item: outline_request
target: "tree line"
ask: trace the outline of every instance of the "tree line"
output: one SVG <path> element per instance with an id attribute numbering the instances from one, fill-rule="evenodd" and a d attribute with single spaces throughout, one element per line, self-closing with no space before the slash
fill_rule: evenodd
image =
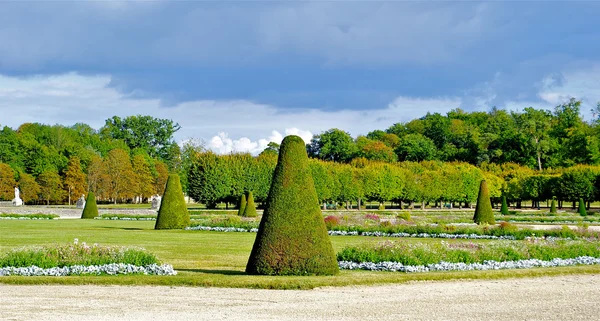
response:
<path id="1" fill-rule="evenodd" d="M 360 208 L 361 202 L 394 203 L 399 207 L 413 208 L 415 204 L 437 207 L 455 207 L 469 206 L 475 202 L 481 181 L 486 180 L 492 202 L 499 204 L 503 195 L 518 208 L 523 201 L 532 201 L 533 206 L 540 206 L 540 202 L 556 198 L 561 209 L 564 201 L 574 202 L 582 198 L 588 202 L 600 200 L 600 166 L 579 165 L 564 169 L 538 171 L 515 163 L 497 164 L 486 163 L 479 167 L 463 162 L 422 161 L 413 163 L 409 161 L 392 163 L 357 158 L 348 163 L 340 163 L 315 159 L 308 160 L 311 172 L 320 202 L 349 207 L 353 204 Z M 257 202 L 265 202 L 278 156 L 274 153 L 263 153 L 257 157 L 246 154 L 217 155 L 211 152 L 202 152 L 194 155 L 188 173 L 189 184 L 188 192 L 191 197 L 213 208 L 219 203 L 234 204 L 245 191 L 252 191 Z"/>
<path id="2" fill-rule="evenodd" d="M 355 139 L 341 129 L 331 129 L 315 136 L 307 146 L 309 156 L 320 159 L 348 163 L 357 158 L 390 162 L 437 160 L 449 162 L 464 162 L 478 166 L 484 163 L 504 164 L 513 163 L 539 170 L 550 168 L 560 168 L 573 166 L 577 164 L 600 164 L 600 117 L 586 122 L 580 114 L 581 102 L 573 98 L 566 103 L 556 106 L 553 111 L 528 107 L 519 112 L 494 108 L 488 112 L 466 112 L 460 109 L 453 110 L 444 115 L 437 113 L 428 113 L 423 117 L 403 123 L 397 123 L 384 130 L 376 129 Z M 595 118 L 600 115 L 600 102 L 592 112 Z"/>

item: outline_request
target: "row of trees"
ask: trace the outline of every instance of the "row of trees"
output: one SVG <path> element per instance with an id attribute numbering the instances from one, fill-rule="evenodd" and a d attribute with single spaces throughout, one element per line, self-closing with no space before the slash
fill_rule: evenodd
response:
<path id="1" fill-rule="evenodd" d="M 372 161 L 362 158 L 352 160 L 349 164 L 310 159 L 309 164 L 320 203 L 351 204 L 366 201 L 404 203 L 410 204 L 427 202 L 434 206 L 439 206 L 443 203 L 449 206 L 468 206 L 476 201 L 480 182 L 486 179 L 492 201 L 499 204 L 502 195 L 519 208 L 522 201 L 533 200 L 533 206 L 539 206 L 541 201 L 557 198 L 562 208 L 562 201 L 577 201 L 580 197 L 589 202 L 600 199 L 600 166 L 580 165 L 561 170 L 545 170 L 541 172 L 512 163 L 500 165 L 485 163 L 478 167 L 462 162 L 450 162 L 432 161 L 391 163 Z M 219 156 L 210 152 L 196 153 L 189 170 L 189 195 L 212 208 L 220 202 L 235 204 L 244 191 L 253 191 L 256 201 L 265 202 L 276 162 L 276 155 L 264 153 L 257 157 L 253 157 L 248 154 L 234 154 Z"/>
<path id="2" fill-rule="evenodd" d="M 386 162 L 436 160 L 452 162 L 456 161 L 479 165 L 483 163 L 493 163 L 497 164 L 514 163 L 527 167 L 537 169 L 570 167 L 579 164 L 600 164 L 600 117 L 589 122 L 584 121 L 580 113 L 581 101 L 573 99 L 556 107 L 553 111 L 537 109 L 529 107 L 520 112 L 503 110 L 495 108 L 488 112 L 466 112 L 460 109 L 453 110 L 444 115 L 435 113 L 404 123 L 397 123 L 385 130 L 375 130 L 364 136 L 353 138 L 345 131 L 338 129 L 331 129 L 313 137 L 307 148 L 310 157 L 338 162 L 348 163 L 357 158 L 364 158 Z M 593 112 L 596 118 L 600 114 L 600 102 Z"/>
<path id="3" fill-rule="evenodd" d="M 130 200 L 139 202 L 155 194 L 162 194 L 169 171 L 165 163 L 151 158 L 144 154 L 137 154 L 131 158 L 128 152 L 122 149 L 112 149 L 105 157 L 93 156 L 87 167 L 87 174 L 83 171 L 80 159 L 75 156 L 70 158 L 64 173 L 60 173 L 52 167 L 45 170 L 36 177 L 30 174 L 14 171 L 8 164 L 0 163 L 0 200 L 11 200 L 14 196 L 14 187 L 18 186 L 21 191 L 21 197 L 25 203 L 37 203 L 41 201 L 47 204 L 54 203 L 69 203 L 90 191 L 94 192 L 100 200 L 116 202 L 122 202 Z"/>

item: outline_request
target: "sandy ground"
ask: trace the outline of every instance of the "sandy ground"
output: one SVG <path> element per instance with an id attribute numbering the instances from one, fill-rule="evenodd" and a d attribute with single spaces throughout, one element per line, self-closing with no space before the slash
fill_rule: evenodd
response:
<path id="1" fill-rule="evenodd" d="M 600 275 L 571 275 L 567 276 L 520 279 L 437 282 L 421 282 L 397 285 L 326 288 L 303 291 L 260 290 L 213 288 L 169 287 L 73 286 L 24 286 L 0 285 L 0 320 L 400 320 L 598 320 L 600 313 Z"/>

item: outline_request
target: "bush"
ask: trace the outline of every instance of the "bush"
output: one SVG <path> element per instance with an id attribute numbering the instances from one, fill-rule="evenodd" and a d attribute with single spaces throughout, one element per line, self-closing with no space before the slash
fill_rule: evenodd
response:
<path id="1" fill-rule="evenodd" d="M 553 197 L 551 203 L 550 213 L 552 214 L 556 214 L 557 213 L 556 204 L 556 199 L 557 198 Z"/>
<path id="2" fill-rule="evenodd" d="M 378 209 L 379 210 L 385 210 L 385 205 L 382 203 L 380 203 Z"/>
<path id="3" fill-rule="evenodd" d="M 239 206 L 238 215 L 240 216 L 244 215 L 244 213 L 246 206 L 247 203 L 246 199 L 246 195 L 243 193 L 240 197 Z"/>
<path id="4" fill-rule="evenodd" d="M 247 191 L 247 201 L 244 212 L 243 212 L 242 216 L 247 217 L 257 217 L 256 207 L 253 199 L 253 195 L 251 191 Z"/>
<path id="5" fill-rule="evenodd" d="M 508 207 L 506 199 L 506 196 L 503 195 L 502 197 L 501 214 L 506 215 L 508 215 L 509 214 Z"/>
<path id="6" fill-rule="evenodd" d="M 585 203 L 582 197 L 581 199 L 580 197 L 579 202 L 579 206 L 578 213 L 582 216 L 587 216 L 586 208 L 585 207 Z"/>
<path id="7" fill-rule="evenodd" d="M 473 219 L 476 224 L 495 224 L 495 220 L 490 200 L 489 193 L 486 180 L 482 180 L 480 186 L 474 217 Z"/>
<path id="8" fill-rule="evenodd" d="M 179 177 L 177 174 L 169 174 L 165 190 L 158 213 L 156 222 L 155 229 L 181 229 L 188 226 L 190 224 L 190 220 L 182 190 Z"/>
<path id="9" fill-rule="evenodd" d="M 86 203 L 83 210 L 81 218 L 84 219 L 93 219 L 99 216 L 98 211 L 98 210 L 94 193 L 90 191 L 87 196 Z"/>
<path id="10" fill-rule="evenodd" d="M 397 218 L 405 221 L 409 221 L 411 220 L 411 216 L 410 212 L 400 212 L 397 216 Z"/>
<path id="11" fill-rule="evenodd" d="M 334 227 L 338 226 L 340 223 L 340 218 L 337 216 L 330 215 L 324 218 L 324 220 L 325 224 L 327 229 L 330 230 Z"/>
<path id="12" fill-rule="evenodd" d="M 305 144 L 300 137 L 292 135 L 284 138 L 279 151 L 278 160 L 274 173 L 264 212 L 246 269 L 248 274 L 273 275 L 330 275 L 337 274 L 339 270 L 336 258 L 321 212 L 317 195 L 308 161 Z"/>

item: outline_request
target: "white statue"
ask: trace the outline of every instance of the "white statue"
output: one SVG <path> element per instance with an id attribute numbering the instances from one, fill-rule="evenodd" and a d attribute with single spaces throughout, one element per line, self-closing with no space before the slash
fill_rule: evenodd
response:
<path id="1" fill-rule="evenodd" d="M 13 206 L 21 206 L 23 205 L 23 201 L 20 198 L 20 192 L 18 187 L 15 187 L 14 192 L 15 197 L 12 201 Z"/>

